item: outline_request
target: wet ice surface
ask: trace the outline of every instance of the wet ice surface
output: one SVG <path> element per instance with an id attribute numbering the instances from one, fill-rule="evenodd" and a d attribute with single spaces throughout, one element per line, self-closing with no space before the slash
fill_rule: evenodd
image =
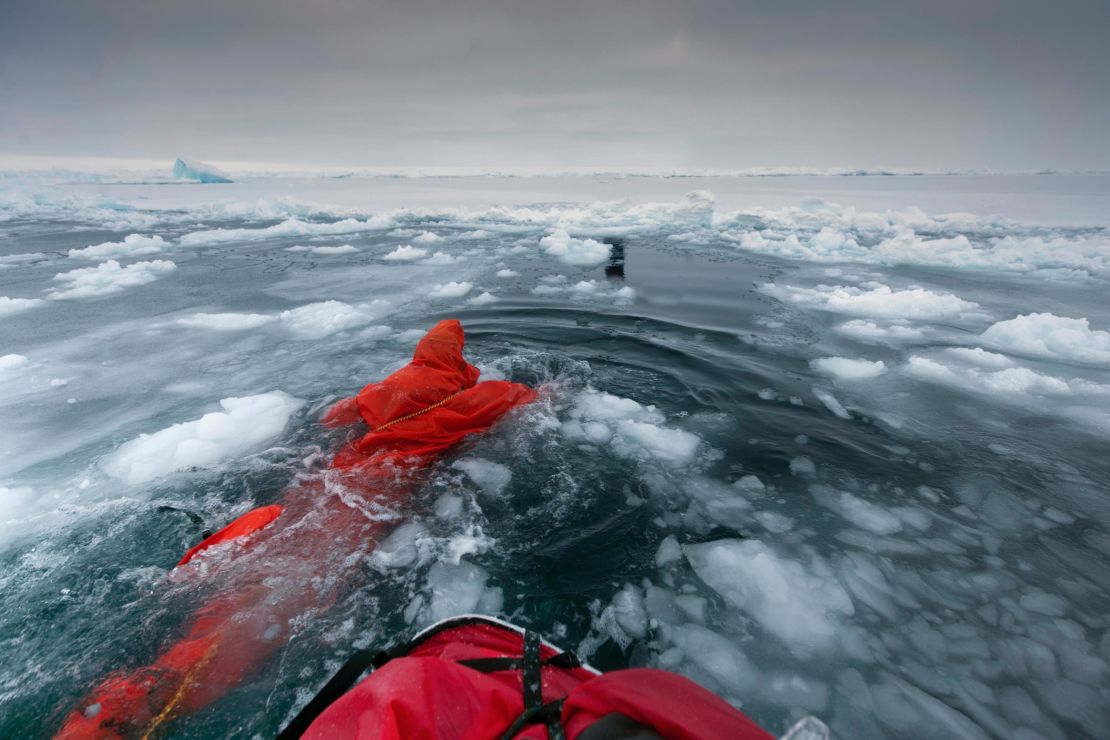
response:
<path id="1" fill-rule="evenodd" d="M 1105 300 L 1110 267 L 1110 183 L 1101 177 L 967 178 L 565 179 L 257 180 L 225 185 L 73 185 L 8 177 L 0 198 L 0 735 L 49 735 L 102 675 L 154 658 L 215 583 L 166 578 L 171 566 L 199 536 L 197 525 L 162 505 L 190 508 L 214 527 L 255 506 L 276 502 L 294 481 L 317 480 L 342 436 L 314 423 L 327 403 L 399 367 L 434 319 L 457 315 L 467 328 L 468 353 L 487 375 L 545 386 L 543 400 L 442 460 L 403 503 L 352 501 L 326 484 L 320 497 L 336 497 L 386 532 L 333 557 L 335 601 L 291 619 L 288 644 L 228 698 L 172 726 L 177 736 L 272 735 L 356 646 L 383 647 L 416 627 L 462 611 L 490 612 L 530 626 L 606 668 L 645 664 L 679 671 L 726 698 L 778 734 L 805 713 L 822 717 L 839 737 L 1104 737 L 1110 714 L 1110 565 L 1110 303 Z M 218 552 L 227 579 L 261 571 L 266 552 Z"/>

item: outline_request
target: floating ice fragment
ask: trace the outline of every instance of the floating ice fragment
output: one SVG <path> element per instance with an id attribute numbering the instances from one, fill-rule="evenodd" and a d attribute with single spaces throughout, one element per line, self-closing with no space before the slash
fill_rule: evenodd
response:
<path id="1" fill-rule="evenodd" d="M 901 290 L 895 290 L 886 285 L 878 285 L 868 290 L 855 287 L 821 285 L 814 288 L 805 288 L 768 283 L 759 288 L 761 292 L 788 303 L 844 314 L 889 319 L 935 320 L 956 318 L 979 307 L 977 303 L 963 300 L 952 294 L 937 293 L 918 287 Z"/>
<path id="2" fill-rule="evenodd" d="M 0 296 L 0 318 L 23 312 L 44 303 L 45 302 L 41 299 L 12 298 L 4 296 Z"/>
<path id="3" fill-rule="evenodd" d="M 826 390 L 820 388 L 814 387 L 812 391 L 815 397 L 824 404 L 829 411 L 840 418 L 845 419 L 851 419 L 850 415 L 836 397 Z"/>
<path id="4" fill-rule="evenodd" d="M 424 231 L 412 239 L 414 243 L 423 244 L 436 244 L 444 241 L 444 238 L 430 231 Z"/>
<path id="5" fill-rule="evenodd" d="M 836 379 L 848 381 L 874 378 L 886 373 L 886 364 L 882 361 L 871 361 L 841 357 L 828 357 L 812 360 L 810 364 L 817 372 Z"/>
<path id="6" fill-rule="evenodd" d="M 879 535 L 889 535 L 902 530 L 902 523 L 897 516 L 878 506 L 846 492 L 836 490 L 824 485 L 812 485 L 809 490 L 818 504 L 833 511 L 856 526 Z"/>
<path id="7" fill-rule="evenodd" d="M 373 320 L 373 316 L 355 307 L 339 301 L 331 300 L 303 305 L 295 309 L 283 311 L 280 315 L 280 320 L 298 339 L 320 339 L 340 331 L 364 325 Z"/>
<path id="8" fill-rule="evenodd" d="M 170 246 L 161 236 L 145 236 L 138 234 L 130 234 L 120 242 L 107 242 L 79 249 L 70 249 L 67 254 L 71 258 L 98 260 L 139 256 L 159 253 Z"/>
<path id="9" fill-rule="evenodd" d="M 11 371 L 26 366 L 29 362 L 27 357 L 19 354 L 12 353 L 0 356 L 0 373 Z"/>
<path id="10" fill-rule="evenodd" d="M 696 545 L 686 545 L 684 550 L 697 575 L 731 605 L 754 617 L 767 631 L 793 646 L 820 649 L 831 647 L 836 637 L 835 617 L 855 613 L 852 601 L 823 560 L 814 555 L 808 565 L 782 557 L 758 540 L 725 539 Z"/>
<path id="11" fill-rule="evenodd" d="M 192 467 L 206 466 L 241 455 L 277 437 L 284 429 L 290 417 L 305 403 L 278 390 L 254 396 L 225 398 L 219 402 L 224 411 L 209 413 L 196 420 L 177 424 L 152 434 L 144 434 L 126 443 L 102 460 L 101 467 L 110 475 L 133 485 L 140 484 L 172 472 Z"/>
<path id="12" fill-rule="evenodd" d="M 794 458 L 790 462 L 789 467 L 792 474 L 797 475 L 802 474 L 811 475 L 816 472 L 816 466 L 810 458 L 805 456 L 799 456 Z"/>
<path id="13" fill-rule="evenodd" d="M 116 260 L 109 260 L 95 267 L 80 268 L 56 274 L 52 280 L 63 283 L 63 287 L 48 289 L 48 298 L 54 300 L 65 300 L 103 296 L 123 291 L 128 288 L 148 284 L 173 271 L 177 267 L 173 261 L 161 260 L 136 263 L 123 267 Z"/>
<path id="14" fill-rule="evenodd" d="M 276 317 L 260 314 L 228 313 L 197 313 L 177 320 L 176 323 L 181 326 L 218 331 L 240 331 L 252 329 L 275 321 Z"/>
<path id="15" fill-rule="evenodd" d="M 463 458 L 454 462 L 451 466 L 464 472 L 470 479 L 487 493 L 493 495 L 500 495 L 512 480 L 512 472 L 507 466 L 480 458 Z"/>
<path id="16" fill-rule="evenodd" d="M 542 238 L 539 246 L 548 254 L 555 257 L 565 264 L 580 266 L 595 266 L 604 262 L 609 258 L 610 250 L 609 245 L 590 239 L 576 239 L 571 237 L 565 229 L 557 229 L 551 234 Z"/>
<path id="17" fill-rule="evenodd" d="M 427 250 L 407 245 L 400 245 L 391 252 L 382 257 L 382 259 L 392 261 L 413 261 L 427 256 Z"/>
<path id="18" fill-rule="evenodd" d="M 173 164 L 172 174 L 174 178 L 192 180 L 205 184 L 228 183 L 233 182 L 229 177 L 214 166 L 195 160 L 186 160 L 179 157 Z"/>
<path id="19" fill-rule="evenodd" d="M 468 300 L 467 303 L 471 305 L 487 305 L 495 303 L 499 300 L 496 296 L 488 291 L 486 291 Z"/>
<path id="20" fill-rule="evenodd" d="M 1049 313 L 1033 313 L 998 322 L 989 327 L 980 337 L 984 345 L 1009 353 L 1048 359 L 1068 363 L 1099 365 L 1110 365 L 1110 332 L 1091 329 L 1087 319 L 1062 317 Z"/>
<path id="21" fill-rule="evenodd" d="M 465 281 L 461 282 L 452 281 L 446 283 L 434 285 L 427 295 L 432 298 L 440 298 L 445 299 L 461 297 L 469 292 L 472 288 L 473 284 Z"/>

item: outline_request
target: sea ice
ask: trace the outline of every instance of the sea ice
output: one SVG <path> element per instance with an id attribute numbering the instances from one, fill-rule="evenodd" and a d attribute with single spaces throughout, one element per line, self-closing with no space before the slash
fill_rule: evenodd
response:
<path id="1" fill-rule="evenodd" d="M 29 362 L 26 356 L 12 353 L 0 356 L 0 373 L 14 370 L 18 368 L 25 367 Z"/>
<path id="2" fill-rule="evenodd" d="M 812 360 L 810 364 L 817 372 L 835 379 L 848 381 L 870 379 L 886 373 L 886 364 L 881 361 L 871 361 L 841 357 L 828 357 Z"/>
<path id="3" fill-rule="evenodd" d="M 182 326 L 219 331 L 242 331 L 256 328 L 276 320 L 275 317 L 262 314 L 230 313 L 198 313 L 176 320 L 177 324 Z"/>
<path id="4" fill-rule="evenodd" d="M 433 285 L 427 295 L 432 298 L 448 299 L 461 297 L 467 294 L 473 287 L 472 283 L 464 281 L 459 282 L 455 281 L 451 281 L 446 283 Z"/>
<path id="5" fill-rule="evenodd" d="M 171 246 L 160 236 L 146 236 L 138 234 L 130 234 L 119 242 L 107 242 L 79 249 L 68 249 L 68 257 L 93 260 L 102 260 L 140 256 L 159 253 Z"/>
<path id="6" fill-rule="evenodd" d="M 480 458 L 461 458 L 453 463 L 452 467 L 463 471 L 470 479 L 487 493 L 493 495 L 500 495 L 511 481 L 512 475 L 511 471 L 507 466 Z"/>
<path id="7" fill-rule="evenodd" d="M 853 603 L 821 557 L 814 555 L 808 565 L 782 557 L 764 543 L 754 539 L 744 540 L 726 539 L 686 546 L 684 550 L 696 574 L 732 606 L 751 615 L 769 632 L 793 647 L 805 649 L 824 649 L 832 646 L 836 637 L 836 618 L 854 614 Z"/>
<path id="8" fill-rule="evenodd" d="M 110 475 L 134 486 L 185 468 L 208 466 L 242 455 L 280 435 L 292 415 L 305 403 L 278 390 L 254 396 L 225 398 L 219 402 L 224 411 L 209 413 L 197 420 L 179 423 L 152 434 L 144 434 L 124 444 L 101 461 L 101 468 Z"/>
<path id="9" fill-rule="evenodd" d="M 392 261 L 413 261 L 427 256 L 427 250 L 409 245 L 401 245 L 382 257 L 382 259 Z"/>
<path id="10" fill-rule="evenodd" d="M 813 387 L 812 391 L 815 397 L 824 404 L 829 411 L 840 418 L 845 419 L 850 419 L 851 417 L 847 410 L 833 394 L 823 388 Z"/>
<path id="11" fill-rule="evenodd" d="M 314 246 L 307 248 L 311 254 L 323 256 L 334 255 L 354 254 L 360 252 L 357 248 L 350 244 L 331 246 Z"/>
<path id="12" fill-rule="evenodd" d="M 434 563 L 428 571 L 426 586 L 427 600 L 420 614 L 419 623 L 427 625 L 464 613 L 477 613 L 495 614 L 501 610 L 502 596 L 500 588 L 487 588 L 488 574 L 483 568 L 467 561 L 458 564 Z"/>
<path id="13" fill-rule="evenodd" d="M 322 338 L 343 330 L 365 325 L 374 319 L 373 315 L 341 301 L 330 300 L 305 305 L 294 309 L 283 311 L 280 315 L 280 320 L 297 338 L 310 340 Z"/>
<path id="14" fill-rule="evenodd" d="M 920 328 L 896 324 L 880 325 L 871 321 L 858 319 L 839 324 L 833 328 L 836 332 L 862 343 L 895 345 L 899 343 L 918 341 L 925 339 L 925 331 Z"/>
<path id="15" fill-rule="evenodd" d="M 1034 313 L 995 323 L 983 332 L 980 339 L 984 345 L 1008 353 L 1047 359 L 1068 363 L 1098 365 L 1110 365 L 1110 332 L 1091 329 L 1087 319 L 1062 317 L 1047 313 Z"/>
<path id="16" fill-rule="evenodd" d="M 484 291 L 484 292 L 472 298 L 468 299 L 467 303 L 471 305 L 487 305 L 495 303 L 499 300 L 496 296 L 488 291 Z"/>
<path id="17" fill-rule="evenodd" d="M 233 182 L 227 175 L 214 166 L 195 160 L 186 160 L 179 157 L 174 163 L 172 170 L 173 178 L 192 180 L 208 184 L 227 183 Z"/>
<path id="18" fill-rule="evenodd" d="M 570 236 L 566 230 L 559 229 L 540 240 L 540 247 L 548 254 L 555 257 L 565 264 L 579 266 L 595 266 L 604 262 L 609 258 L 610 250 L 609 245 L 590 239 L 576 239 Z"/>
<path id="19" fill-rule="evenodd" d="M 831 510 L 858 527 L 879 535 L 888 535 L 902 530 L 902 523 L 898 517 L 884 509 L 847 492 L 835 490 L 825 485 L 812 485 L 810 489 L 811 494 L 819 505 Z"/>
<path id="20" fill-rule="evenodd" d="M 785 302 L 842 314 L 888 319 L 907 319 L 925 321 L 956 318 L 977 308 L 979 304 L 963 300 L 952 294 L 934 292 L 918 287 L 897 291 L 886 285 L 878 285 L 867 290 L 852 286 L 832 286 L 822 285 L 812 288 L 785 286 L 770 283 L 762 286 L 760 291 Z"/>
<path id="21" fill-rule="evenodd" d="M 445 241 L 444 238 L 430 231 L 424 231 L 413 238 L 413 243 L 424 244 L 436 244 Z"/>
<path id="22" fill-rule="evenodd" d="M 57 274 L 53 279 L 63 284 L 62 287 L 48 289 L 48 298 L 54 300 L 67 300 L 102 296 L 120 292 L 128 288 L 140 286 L 150 283 L 172 272 L 176 267 L 175 262 L 164 260 L 139 262 L 123 267 L 116 260 L 109 260 L 95 267 L 80 268 Z"/>
<path id="23" fill-rule="evenodd" d="M 567 437 L 600 444 L 608 443 L 618 455 L 629 458 L 652 459 L 678 463 L 692 461 L 702 440 L 697 436 L 685 431 L 664 426 L 665 417 L 653 406 L 644 406 L 632 400 L 588 388 L 578 395 L 566 421 L 560 426 Z"/>

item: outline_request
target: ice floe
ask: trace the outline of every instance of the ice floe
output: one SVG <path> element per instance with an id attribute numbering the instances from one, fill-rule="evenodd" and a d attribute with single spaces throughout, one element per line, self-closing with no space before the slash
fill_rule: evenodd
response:
<path id="1" fill-rule="evenodd" d="M 621 457 L 659 460 L 678 463 L 693 461 L 701 441 L 699 437 L 683 430 L 665 426 L 665 416 L 652 405 L 644 406 L 635 401 L 592 389 L 588 389 L 578 394 L 561 428 L 568 438 L 600 445 L 607 444 Z"/>
<path id="2" fill-rule="evenodd" d="M 683 549 L 695 572 L 729 604 L 755 618 L 765 630 L 793 646 L 817 650 L 830 648 L 836 641 L 838 618 L 854 614 L 853 601 L 837 582 L 831 568 L 816 554 L 805 563 L 782 557 L 760 540 L 735 540 L 727 539 L 696 545 L 688 545 Z"/>
<path id="3" fill-rule="evenodd" d="M 0 296 L 0 317 L 11 316 L 28 310 L 44 303 L 43 299 L 12 298 L 4 296 Z"/>
<path id="4" fill-rule="evenodd" d="M 139 234 L 130 234 L 121 241 L 117 242 L 106 242 L 79 249 L 70 249 L 67 254 L 71 258 L 98 260 L 114 259 L 147 255 L 159 253 L 171 246 L 160 236 L 146 236 Z"/>
<path id="5" fill-rule="evenodd" d="M 61 287 L 48 289 L 48 298 L 54 300 L 65 300 L 97 297 L 121 292 L 129 288 L 141 286 L 153 282 L 175 270 L 176 263 L 166 260 L 160 260 L 133 263 L 123 268 L 117 260 L 109 260 L 95 267 L 79 268 L 54 275 L 54 281 L 62 283 Z"/>
<path id="6" fill-rule="evenodd" d="M 835 379 L 847 381 L 869 379 L 877 377 L 885 373 L 887 369 L 883 361 L 872 361 L 841 357 L 827 357 L 815 359 L 810 362 L 811 367 L 819 373 Z"/>
<path id="7" fill-rule="evenodd" d="M 480 458 L 462 458 L 452 463 L 452 467 L 461 470 L 485 492 L 492 495 L 500 495 L 512 480 L 512 472 L 507 466 Z"/>
<path id="8" fill-rule="evenodd" d="M 101 461 L 101 468 L 110 475 L 131 485 L 141 484 L 173 472 L 195 467 L 203 467 L 240 456 L 278 437 L 285 428 L 291 417 L 304 403 L 278 390 L 254 396 L 225 398 L 219 402 L 223 410 L 206 414 L 197 420 L 176 424 L 152 434 L 144 434 L 124 444 Z"/>
<path id="9" fill-rule="evenodd" d="M 459 298 L 470 292 L 473 287 L 472 283 L 464 281 L 451 281 L 446 283 L 438 284 L 433 285 L 428 293 L 428 297 L 443 299 Z"/>
<path id="10" fill-rule="evenodd" d="M 427 255 L 427 250 L 409 245 L 401 245 L 382 257 L 382 259 L 392 261 L 412 261 L 420 259 Z"/>
<path id="11" fill-rule="evenodd" d="M 294 336 L 301 339 L 320 339 L 345 330 L 365 325 L 376 318 L 375 313 L 366 306 L 355 306 L 334 300 L 308 304 L 281 312 L 279 319 Z"/>
<path id="12" fill-rule="evenodd" d="M 1041 358 L 1067 363 L 1099 365 L 1110 365 L 1110 332 L 1091 329 L 1087 319 L 1062 317 L 1047 313 L 1031 313 L 995 323 L 986 329 L 979 338 L 983 345 L 1006 353 Z"/>
<path id="13" fill-rule="evenodd" d="M 540 247 L 546 253 L 569 265 L 582 266 L 596 266 L 609 259 L 610 249 L 609 245 L 588 238 L 578 239 L 571 237 L 566 230 L 559 229 L 540 240 Z"/>
<path id="14" fill-rule="evenodd" d="M 176 323 L 181 326 L 218 331 L 243 331 L 253 329 L 275 321 L 277 317 L 260 314 L 237 313 L 197 313 L 177 320 Z"/>
<path id="15" fill-rule="evenodd" d="M 820 285 L 814 288 L 808 288 L 770 283 L 762 286 L 759 291 L 788 303 L 808 308 L 814 308 L 842 314 L 887 319 L 903 319 L 927 321 L 956 318 L 979 307 L 977 303 L 963 300 L 953 294 L 933 292 L 919 287 L 896 290 L 887 285 L 877 285 L 867 289 L 851 286 L 838 286 Z"/>

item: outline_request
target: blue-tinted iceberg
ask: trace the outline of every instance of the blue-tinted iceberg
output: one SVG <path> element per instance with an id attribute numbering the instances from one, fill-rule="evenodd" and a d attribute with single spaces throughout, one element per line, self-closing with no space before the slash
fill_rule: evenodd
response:
<path id="1" fill-rule="evenodd" d="M 197 181 L 201 183 L 232 183 L 231 179 L 217 168 L 202 162 L 178 158 L 173 165 L 173 177 L 180 179 L 185 179 Z"/>

